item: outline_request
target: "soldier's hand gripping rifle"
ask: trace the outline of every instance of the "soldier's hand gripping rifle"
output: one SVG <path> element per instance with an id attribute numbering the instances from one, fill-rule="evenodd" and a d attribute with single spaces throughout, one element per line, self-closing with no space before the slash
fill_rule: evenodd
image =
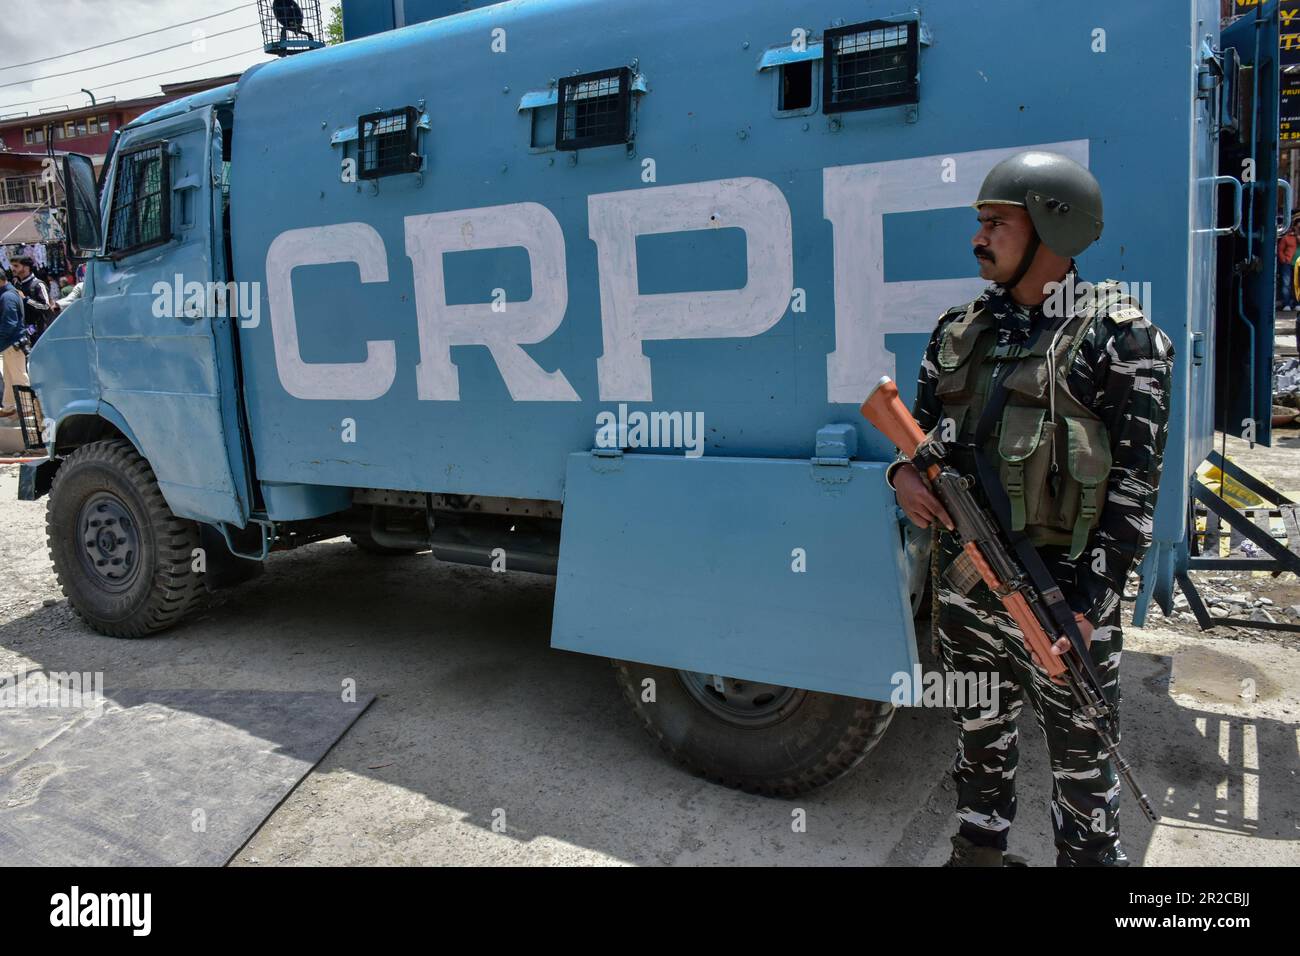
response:
<path id="1" fill-rule="evenodd" d="M 861 414 L 908 457 L 948 511 L 963 549 L 949 574 L 954 587 L 966 594 L 982 580 L 999 599 L 1023 634 L 1025 642 L 1053 682 L 1068 685 L 1081 711 L 1096 730 L 1104 748 L 1150 821 L 1159 820 L 1151 803 L 1120 752 L 1112 728 L 1111 713 L 1081 633 L 1072 619 L 1062 626 L 1051 612 L 1021 565 L 1003 539 L 996 521 L 972 496 L 973 479 L 958 473 L 947 461 L 947 449 L 933 437 L 927 437 L 899 397 L 897 388 L 887 376 L 880 380 L 861 407 Z M 1071 650 L 1061 657 L 1050 651 L 1061 636 L 1070 639 Z"/>

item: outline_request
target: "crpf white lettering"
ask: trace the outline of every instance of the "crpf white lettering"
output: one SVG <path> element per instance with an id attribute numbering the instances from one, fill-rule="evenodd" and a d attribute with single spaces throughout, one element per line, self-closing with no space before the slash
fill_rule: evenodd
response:
<path id="1" fill-rule="evenodd" d="M 601 401 L 648 401 L 653 399 L 650 360 L 641 351 L 644 340 L 753 337 L 773 327 L 786 312 L 794 279 L 790 207 L 781 190 L 772 183 L 761 179 L 743 178 L 589 196 L 590 237 L 597 244 L 604 351 L 597 363 Z M 721 228 L 741 228 L 746 234 L 747 283 L 741 289 L 644 295 L 638 293 L 637 236 Z"/>
<path id="2" fill-rule="evenodd" d="M 973 203 L 984 177 L 998 162 L 1028 147 L 1061 153 L 1087 166 L 1088 141 L 1076 141 L 967 152 L 829 168 L 823 171 L 825 215 L 834 229 L 835 349 L 827 356 L 828 396 L 829 402 L 858 404 L 883 375 L 898 379 L 894 358 L 885 346 L 885 336 L 891 333 L 931 333 L 937 317 L 954 304 L 973 299 L 986 284 L 979 278 L 885 281 L 884 219 L 886 215 L 966 207 Z M 954 183 L 934 178 L 933 170 L 946 159 L 954 159 L 963 172 Z"/>
<path id="3" fill-rule="evenodd" d="M 450 348 L 457 345 L 484 345 L 489 351 L 515 401 L 579 401 L 579 397 L 561 371 L 543 371 L 521 347 L 542 342 L 557 330 L 564 317 L 568 302 L 564 239 L 558 222 L 547 208 L 534 202 L 474 210 L 408 217 L 405 221 L 406 251 L 413 264 L 420 351 L 416 380 L 420 400 L 459 400 L 459 373 L 451 361 Z M 515 246 L 525 247 L 530 259 L 533 295 L 528 301 L 510 303 L 509 311 L 494 310 L 492 304 L 447 305 L 443 264 L 445 252 L 506 248 Z"/>
<path id="4" fill-rule="evenodd" d="M 595 362 L 600 401 L 645 402 L 654 399 L 651 361 L 642 348 L 649 341 L 756 337 L 774 327 L 790 308 L 794 283 L 791 209 L 779 186 L 759 178 L 733 178 L 588 196 L 589 236 L 596 246 L 603 351 Z M 461 395 L 458 369 L 450 359 L 453 345 L 486 346 L 514 401 L 582 401 L 562 370 L 544 370 L 522 347 L 547 341 L 563 322 L 569 302 L 565 239 L 555 215 L 541 203 L 523 203 L 406 217 L 404 225 L 405 252 L 412 262 L 419 360 L 414 373 L 420 401 L 457 401 Z M 928 334 L 944 308 L 977 295 L 984 283 L 978 278 L 885 281 L 884 216 L 969 206 L 985 174 L 1000 160 L 1026 148 L 1056 151 L 1087 165 L 1088 142 L 1075 140 L 828 168 L 823 171 L 823 209 L 833 228 L 834 349 L 827 357 L 827 401 L 856 405 L 882 375 L 898 376 L 884 338 L 891 333 Z M 388 282 L 387 250 L 379 232 L 362 222 L 288 230 L 267 249 L 266 278 L 277 371 L 284 389 L 298 399 L 369 400 L 385 396 L 397 378 L 394 340 L 367 340 L 365 361 L 340 363 L 306 362 L 302 357 L 291 279 L 295 268 L 356 261 L 363 284 Z M 639 236 L 735 227 L 745 233 L 747 277 L 742 289 L 640 294 L 636 242 Z M 494 311 L 492 303 L 448 305 L 443 254 L 521 246 L 529 253 L 532 298 Z M 960 164 L 963 175 L 947 182 L 931 174 L 944 160 Z M 374 317 L 362 314 L 345 327 L 363 326 Z M 242 322 L 245 332 L 256 328 L 256 319 Z"/>
<path id="5" fill-rule="evenodd" d="M 289 394 L 299 399 L 373 400 L 387 393 L 396 377 L 395 343 L 390 340 L 366 341 L 367 357 L 362 363 L 308 363 L 302 359 L 291 281 L 294 269 L 303 266 L 356 261 L 362 283 L 387 282 L 388 268 L 383 240 L 373 227 L 357 222 L 297 229 L 280 234 L 271 244 L 266 260 L 267 288 L 276 363 L 280 381 Z M 370 317 L 360 316 L 361 324 Z"/>

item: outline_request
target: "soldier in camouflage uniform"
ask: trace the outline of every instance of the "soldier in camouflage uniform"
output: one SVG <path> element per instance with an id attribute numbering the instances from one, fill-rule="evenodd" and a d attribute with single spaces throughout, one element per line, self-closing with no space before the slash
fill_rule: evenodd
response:
<path id="1" fill-rule="evenodd" d="M 1127 575 L 1149 544 L 1168 419 L 1173 345 L 1112 282 L 1098 285 L 1093 296 L 1047 296 L 1055 281 L 1078 291 L 1073 258 L 1101 235 L 1101 190 L 1086 169 L 1055 153 L 1024 153 L 994 167 L 976 203 L 981 228 L 972 241 L 983 277 L 994 281 L 978 299 L 941 315 L 922 360 L 913 415 L 926 432 L 938 429 L 959 471 L 974 475 L 975 425 L 995 383 L 1003 383 L 1011 397 L 996 430 L 981 451 L 997 465 L 1016 528 L 1026 530 L 1075 612 L 1118 725 L 1121 597 Z M 946 669 L 995 675 L 998 709 L 992 717 L 974 702 L 953 711 L 960 741 L 951 773 L 957 785 L 958 832 L 949 865 L 1003 865 L 1009 830 L 1016 813 L 1017 719 L 1027 697 L 1047 741 L 1054 780 L 1050 809 L 1059 865 L 1127 865 L 1119 840 L 1119 780 L 1090 723 L 1078 714 L 1070 691 L 1049 679 L 1026 648 L 1021 631 L 983 583 L 963 595 L 939 575 L 934 580 L 940 653 Z M 899 460 L 888 474 L 903 510 L 920 527 L 936 524 L 937 569 L 946 569 L 960 551 L 946 512 L 912 465 Z M 1063 637 L 1052 652 L 1072 653 Z"/>

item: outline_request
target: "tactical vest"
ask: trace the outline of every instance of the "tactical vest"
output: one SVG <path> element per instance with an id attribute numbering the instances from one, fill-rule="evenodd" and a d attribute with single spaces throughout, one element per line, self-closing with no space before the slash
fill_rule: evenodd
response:
<path id="1" fill-rule="evenodd" d="M 956 439 L 957 447 L 974 448 L 975 431 L 988 400 L 995 372 L 1001 367 L 1000 378 L 1008 390 L 1008 399 L 1000 420 L 982 449 L 986 461 L 995 465 L 1010 502 L 1013 529 L 1025 532 L 1036 546 L 1068 546 L 1071 560 L 1080 556 L 1103 511 L 1112 459 L 1109 434 L 1100 417 L 1068 391 L 1067 375 L 1091 325 L 1107 314 L 1120 323 L 1142 316 L 1132 299 L 1119 295 L 1113 284 L 1103 282 L 1089 305 L 1033 341 L 1033 346 L 997 344 L 996 322 L 978 300 L 967 307 L 963 316 L 946 324 L 939 343 L 937 396 L 942 404 L 941 439 Z"/>

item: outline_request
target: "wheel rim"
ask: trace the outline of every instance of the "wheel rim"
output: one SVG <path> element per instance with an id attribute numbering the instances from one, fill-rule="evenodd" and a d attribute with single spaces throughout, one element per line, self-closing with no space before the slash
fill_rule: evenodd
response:
<path id="1" fill-rule="evenodd" d="M 713 715 L 730 724 L 752 728 L 768 726 L 780 722 L 796 709 L 808 692 L 804 690 L 777 685 L 723 678 L 698 672 L 678 671 L 679 678 L 690 695 Z"/>
<path id="2" fill-rule="evenodd" d="M 129 590 L 139 573 L 140 536 L 138 526 L 131 512 L 119 497 L 109 492 L 98 492 L 85 501 L 79 511 L 77 522 L 79 559 L 87 577 L 104 590 L 115 593 Z"/>

